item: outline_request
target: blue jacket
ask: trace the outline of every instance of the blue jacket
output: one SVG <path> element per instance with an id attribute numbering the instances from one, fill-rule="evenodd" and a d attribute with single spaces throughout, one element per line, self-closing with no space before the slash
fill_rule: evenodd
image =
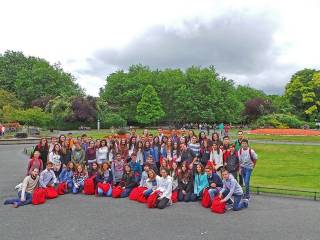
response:
<path id="1" fill-rule="evenodd" d="M 207 175 L 206 173 L 202 174 L 200 174 L 196 173 L 194 176 L 194 195 L 195 193 L 198 197 L 200 193 L 200 192 L 209 185 Z"/>
<path id="2" fill-rule="evenodd" d="M 223 187 L 223 183 L 220 177 L 217 173 L 212 173 L 211 176 L 207 175 L 209 186 L 210 189 L 210 185 L 213 183 L 215 183 L 217 187 L 218 187 L 222 188 Z"/>
<path id="3" fill-rule="evenodd" d="M 154 154 L 153 158 L 154 162 L 159 162 L 160 160 L 160 151 L 161 151 L 160 147 L 156 146 L 154 146 L 153 149 L 153 154 Z"/>
<path id="4" fill-rule="evenodd" d="M 140 164 L 136 162 L 135 163 L 131 161 L 129 164 L 129 165 L 134 173 L 136 177 L 136 173 L 137 174 L 140 176 L 142 172 L 142 169 Z"/>
<path id="5" fill-rule="evenodd" d="M 61 172 L 59 176 L 59 181 L 62 182 L 72 182 L 73 176 L 73 171 L 71 170 L 66 169 L 68 168 L 64 168 Z"/>
<path id="6" fill-rule="evenodd" d="M 143 153 L 144 157 L 144 164 L 146 161 L 148 156 L 151 155 L 153 158 L 154 161 L 155 159 L 154 149 L 152 148 L 148 148 L 150 149 L 145 149 Z"/>

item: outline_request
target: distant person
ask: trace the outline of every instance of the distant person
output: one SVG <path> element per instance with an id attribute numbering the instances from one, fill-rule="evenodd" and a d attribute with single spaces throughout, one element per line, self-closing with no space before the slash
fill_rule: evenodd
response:
<path id="1" fill-rule="evenodd" d="M 238 152 L 240 167 L 240 171 L 242 175 L 245 186 L 245 192 L 244 196 L 246 199 L 250 199 L 250 178 L 253 170 L 256 164 L 258 157 L 254 150 L 249 147 L 247 139 L 243 139 L 241 143 L 241 147 L 239 151 Z"/>
<path id="2" fill-rule="evenodd" d="M 18 198 L 10 199 L 6 200 L 4 203 L 5 205 L 12 204 L 15 208 L 29 204 L 32 202 L 32 195 L 34 190 L 38 187 L 39 177 L 39 169 L 35 168 L 34 168 L 29 176 L 26 176 L 23 181 L 18 191 Z"/>

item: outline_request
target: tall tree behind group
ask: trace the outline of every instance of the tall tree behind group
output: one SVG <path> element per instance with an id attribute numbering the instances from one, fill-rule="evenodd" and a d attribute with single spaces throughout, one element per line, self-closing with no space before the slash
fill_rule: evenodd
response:
<path id="1" fill-rule="evenodd" d="M 119 71 L 107 76 L 105 88 L 100 90 L 100 101 L 103 102 L 109 111 L 128 121 L 129 124 L 136 123 L 137 115 L 137 106 L 147 85 L 153 86 L 160 99 L 165 115 L 160 121 L 173 123 L 174 122 L 217 122 L 221 121 L 232 122 L 240 122 L 243 118 L 241 114 L 244 108 L 244 102 L 238 96 L 236 88 L 233 81 L 220 76 L 213 67 L 205 68 L 192 66 L 184 71 L 177 69 L 151 70 L 149 67 L 141 65 L 132 65 L 127 72 Z M 254 93 L 251 95 L 256 96 L 257 89 L 250 92 L 251 88 L 247 87 L 247 92 Z M 241 97 L 246 99 L 242 93 Z"/>
<path id="2" fill-rule="evenodd" d="M 54 97 L 62 95 L 67 96 L 80 95 L 84 95 L 84 91 L 80 87 L 75 81 L 74 77 L 70 74 L 63 71 L 59 64 L 52 65 L 44 59 L 33 57 L 27 57 L 21 52 L 7 51 L 2 55 L 0 55 L 0 85 L 2 89 L 15 93 L 18 99 L 23 102 L 25 107 L 30 107 L 32 100 L 45 96 L 50 96 Z"/>

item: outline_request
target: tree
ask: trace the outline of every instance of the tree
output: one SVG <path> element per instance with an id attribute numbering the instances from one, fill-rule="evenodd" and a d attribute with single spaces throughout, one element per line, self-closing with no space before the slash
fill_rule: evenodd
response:
<path id="1" fill-rule="evenodd" d="M 293 105 L 295 108 L 295 113 L 300 116 L 307 120 L 314 120 L 319 117 L 320 111 L 320 71 L 313 69 L 306 69 L 299 71 L 293 75 L 290 81 L 286 86 L 285 95 Z"/>
<path id="2" fill-rule="evenodd" d="M 14 94 L 2 89 L 0 89 L 0 109 L 1 109 L 5 106 L 9 105 L 15 108 L 20 108 L 22 106 L 22 102 L 18 100 Z"/>
<path id="3" fill-rule="evenodd" d="M 80 96 L 84 95 L 83 89 L 75 82 L 75 78 L 71 74 L 64 72 L 59 64 L 52 65 L 44 59 L 33 57 L 32 56 L 28 57 L 24 56 L 22 52 L 6 51 L 3 56 L 0 53 L 0 86 L 5 90 L 14 93 L 20 101 L 22 101 L 25 107 L 30 107 L 32 100 L 45 96 L 59 96 L 63 95 L 68 96 Z"/>
<path id="4" fill-rule="evenodd" d="M 267 114 L 272 113 L 272 105 L 270 100 L 267 100 L 259 98 L 255 98 L 246 102 L 245 105 L 244 115 L 246 116 L 249 121 L 255 120 L 259 117 Z"/>
<path id="5" fill-rule="evenodd" d="M 149 124 L 154 123 L 164 117 L 165 113 L 162 108 L 162 106 L 159 98 L 153 86 L 149 85 L 147 85 L 143 92 L 142 97 L 140 101 L 137 106 L 137 114 L 136 118 L 139 123 L 144 124 Z"/>

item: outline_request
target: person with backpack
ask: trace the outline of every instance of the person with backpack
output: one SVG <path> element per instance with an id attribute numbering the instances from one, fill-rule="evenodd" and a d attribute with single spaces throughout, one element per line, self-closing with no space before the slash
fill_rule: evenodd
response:
<path id="1" fill-rule="evenodd" d="M 12 204 L 14 208 L 18 208 L 19 206 L 23 206 L 31 203 L 32 201 L 32 194 L 34 190 L 38 187 L 39 177 L 39 169 L 37 168 L 33 168 L 33 169 L 30 174 L 31 175 L 26 176 L 23 181 L 19 188 L 18 194 L 18 198 L 11 199 L 5 200 L 4 205 Z"/>
<path id="2" fill-rule="evenodd" d="M 225 167 L 222 171 L 223 183 L 223 187 L 219 194 L 221 201 L 220 199 L 221 202 L 232 203 L 231 198 L 232 196 L 233 198 L 233 209 L 234 211 L 238 211 L 244 208 L 248 208 L 248 199 L 244 199 L 243 196 L 243 191 L 241 187 L 232 174 L 231 175 Z"/>
<path id="3" fill-rule="evenodd" d="M 96 178 L 97 184 L 97 192 L 98 196 L 104 196 L 111 197 L 112 191 L 112 185 L 113 177 L 110 165 L 108 162 L 103 162 L 101 166 L 98 174 Z"/>
<path id="4" fill-rule="evenodd" d="M 84 183 L 85 181 L 88 177 L 87 171 L 85 169 L 81 164 L 78 164 L 75 169 L 75 173 L 73 175 L 73 186 L 72 190 L 73 194 L 81 193 L 84 188 Z"/>
<path id="5" fill-rule="evenodd" d="M 155 191 L 158 192 L 158 197 L 156 203 L 156 207 L 160 209 L 163 209 L 168 206 L 169 203 L 171 203 L 172 187 L 172 179 L 168 174 L 168 172 L 164 169 L 162 169 L 160 173 L 161 173 L 161 176 L 158 181 L 158 185 Z"/>
<path id="6" fill-rule="evenodd" d="M 191 196 L 191 201 L 195 201 L 201 199 L 204 189 L 208 187 L 209 185 L 207 177 L 207 175 L 205 172 L 204 166 L 200 163 L 196 166 L 196 171 L 194 175 L 194 190 L 192 195 Z"/>
<path id="7" fill-rule="evenodd" d="M 254 150 L 249 147 L 247 139 L 243 139 L 241 143 L 241 147 L 238 153 L 239 158 L 240 170 L 241 175 L 242 173 L 244 183 L 245 185 L 245 198 L 249 200 L 250 198 L 250 178 L 253 170 L 256 164 L 258 157 Z"/>

